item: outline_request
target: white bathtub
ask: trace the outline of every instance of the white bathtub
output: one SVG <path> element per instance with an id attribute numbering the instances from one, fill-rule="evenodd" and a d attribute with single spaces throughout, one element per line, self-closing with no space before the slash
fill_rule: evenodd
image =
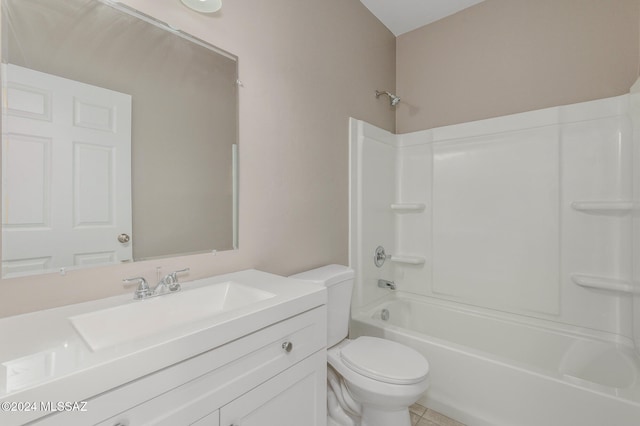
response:
<path id="1" fill-rule="evenodd" d="M 369 335 L 387 338 L 407 345 L 422 352 L 430 363 L 431 387 L 419 402 L 469 425 L 540 426 L 635 426 L 640 425 L 640 386 L 638 376 L 640 365 L 631 341 L 619 336 L 513 315 L 402 293 L 391 293 L 388 297 L 375 305 L 353 312 L 351 336 Z M 389 315 L 388 321 L 382 320 L 381 313 L 386 309 Z"/>

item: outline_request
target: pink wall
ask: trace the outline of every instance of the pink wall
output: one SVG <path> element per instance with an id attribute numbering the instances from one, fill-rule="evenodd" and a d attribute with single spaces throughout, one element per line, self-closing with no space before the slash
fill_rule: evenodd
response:
<path id="1" fill-rule="evenodd" d="M 640 4 L 639 0 L 488 0 L 429 25 L 397 37 L 397 94 L 403 101 L 397 110 L 397 132 L 403 133 L 509 114 L 603 98 L 627 93 L 638 76 Z"/>

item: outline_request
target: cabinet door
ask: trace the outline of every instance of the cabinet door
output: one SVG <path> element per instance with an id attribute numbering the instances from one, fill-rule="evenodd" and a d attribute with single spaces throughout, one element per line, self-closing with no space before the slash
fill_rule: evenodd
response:
<path id="1" fill-rule="evenodd" d="M 220 426 L 326 426 L 326 351 L 320 351 L 278 375 L 220 409 Z"/>

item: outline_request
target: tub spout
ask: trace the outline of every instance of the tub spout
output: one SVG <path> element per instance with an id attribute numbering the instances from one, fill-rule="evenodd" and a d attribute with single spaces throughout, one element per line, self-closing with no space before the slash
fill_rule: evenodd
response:
<path id="1" fill-rule="evenodd" d="M 386 288 L 391 290 L 395 290 L 396 288 L 395 282 L 381 279 L 379 279 L 378 282 L 378 287 L 382 288 Z"/>

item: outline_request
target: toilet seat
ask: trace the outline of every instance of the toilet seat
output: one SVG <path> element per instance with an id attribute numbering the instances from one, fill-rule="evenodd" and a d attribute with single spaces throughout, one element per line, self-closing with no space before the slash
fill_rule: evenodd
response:
<path id="1" fill-rule="evenodd" d="M 340 350 L 340 357 L 345 366 L 357 373 L 374 380 L 390 384 L 407 385 L 423 382 L 427 377 L 429 370 L 429 365 L 426 359 L 418 352 L 413 349 L 393 341 L 367 336 L 362 336 L 352 341 Z"/>
<path id="2" fill-rule="evenodd" d="M 420 381 L 410 384 L 395 384 L 372 378 L 358 372 L 346 364 L 342 359 L 341 352 L 356 341 L 346 339 L 327 350 L 327 360 L 329 365 L 334 368 L 344 382 L 349 392 L 355 400 L 361 403 L 370 410 L 378 409 L 395 411 L 406 408 L 418 399 L 429 387 L 429 380 L 428 375 Z M 387 422 L 385 426 L 392 424 L 400 424 L 397 422 Z M 429 364 L 424 360 L 427 370 Z M 398 363 L 394 358 L 394 363 Z"/>

